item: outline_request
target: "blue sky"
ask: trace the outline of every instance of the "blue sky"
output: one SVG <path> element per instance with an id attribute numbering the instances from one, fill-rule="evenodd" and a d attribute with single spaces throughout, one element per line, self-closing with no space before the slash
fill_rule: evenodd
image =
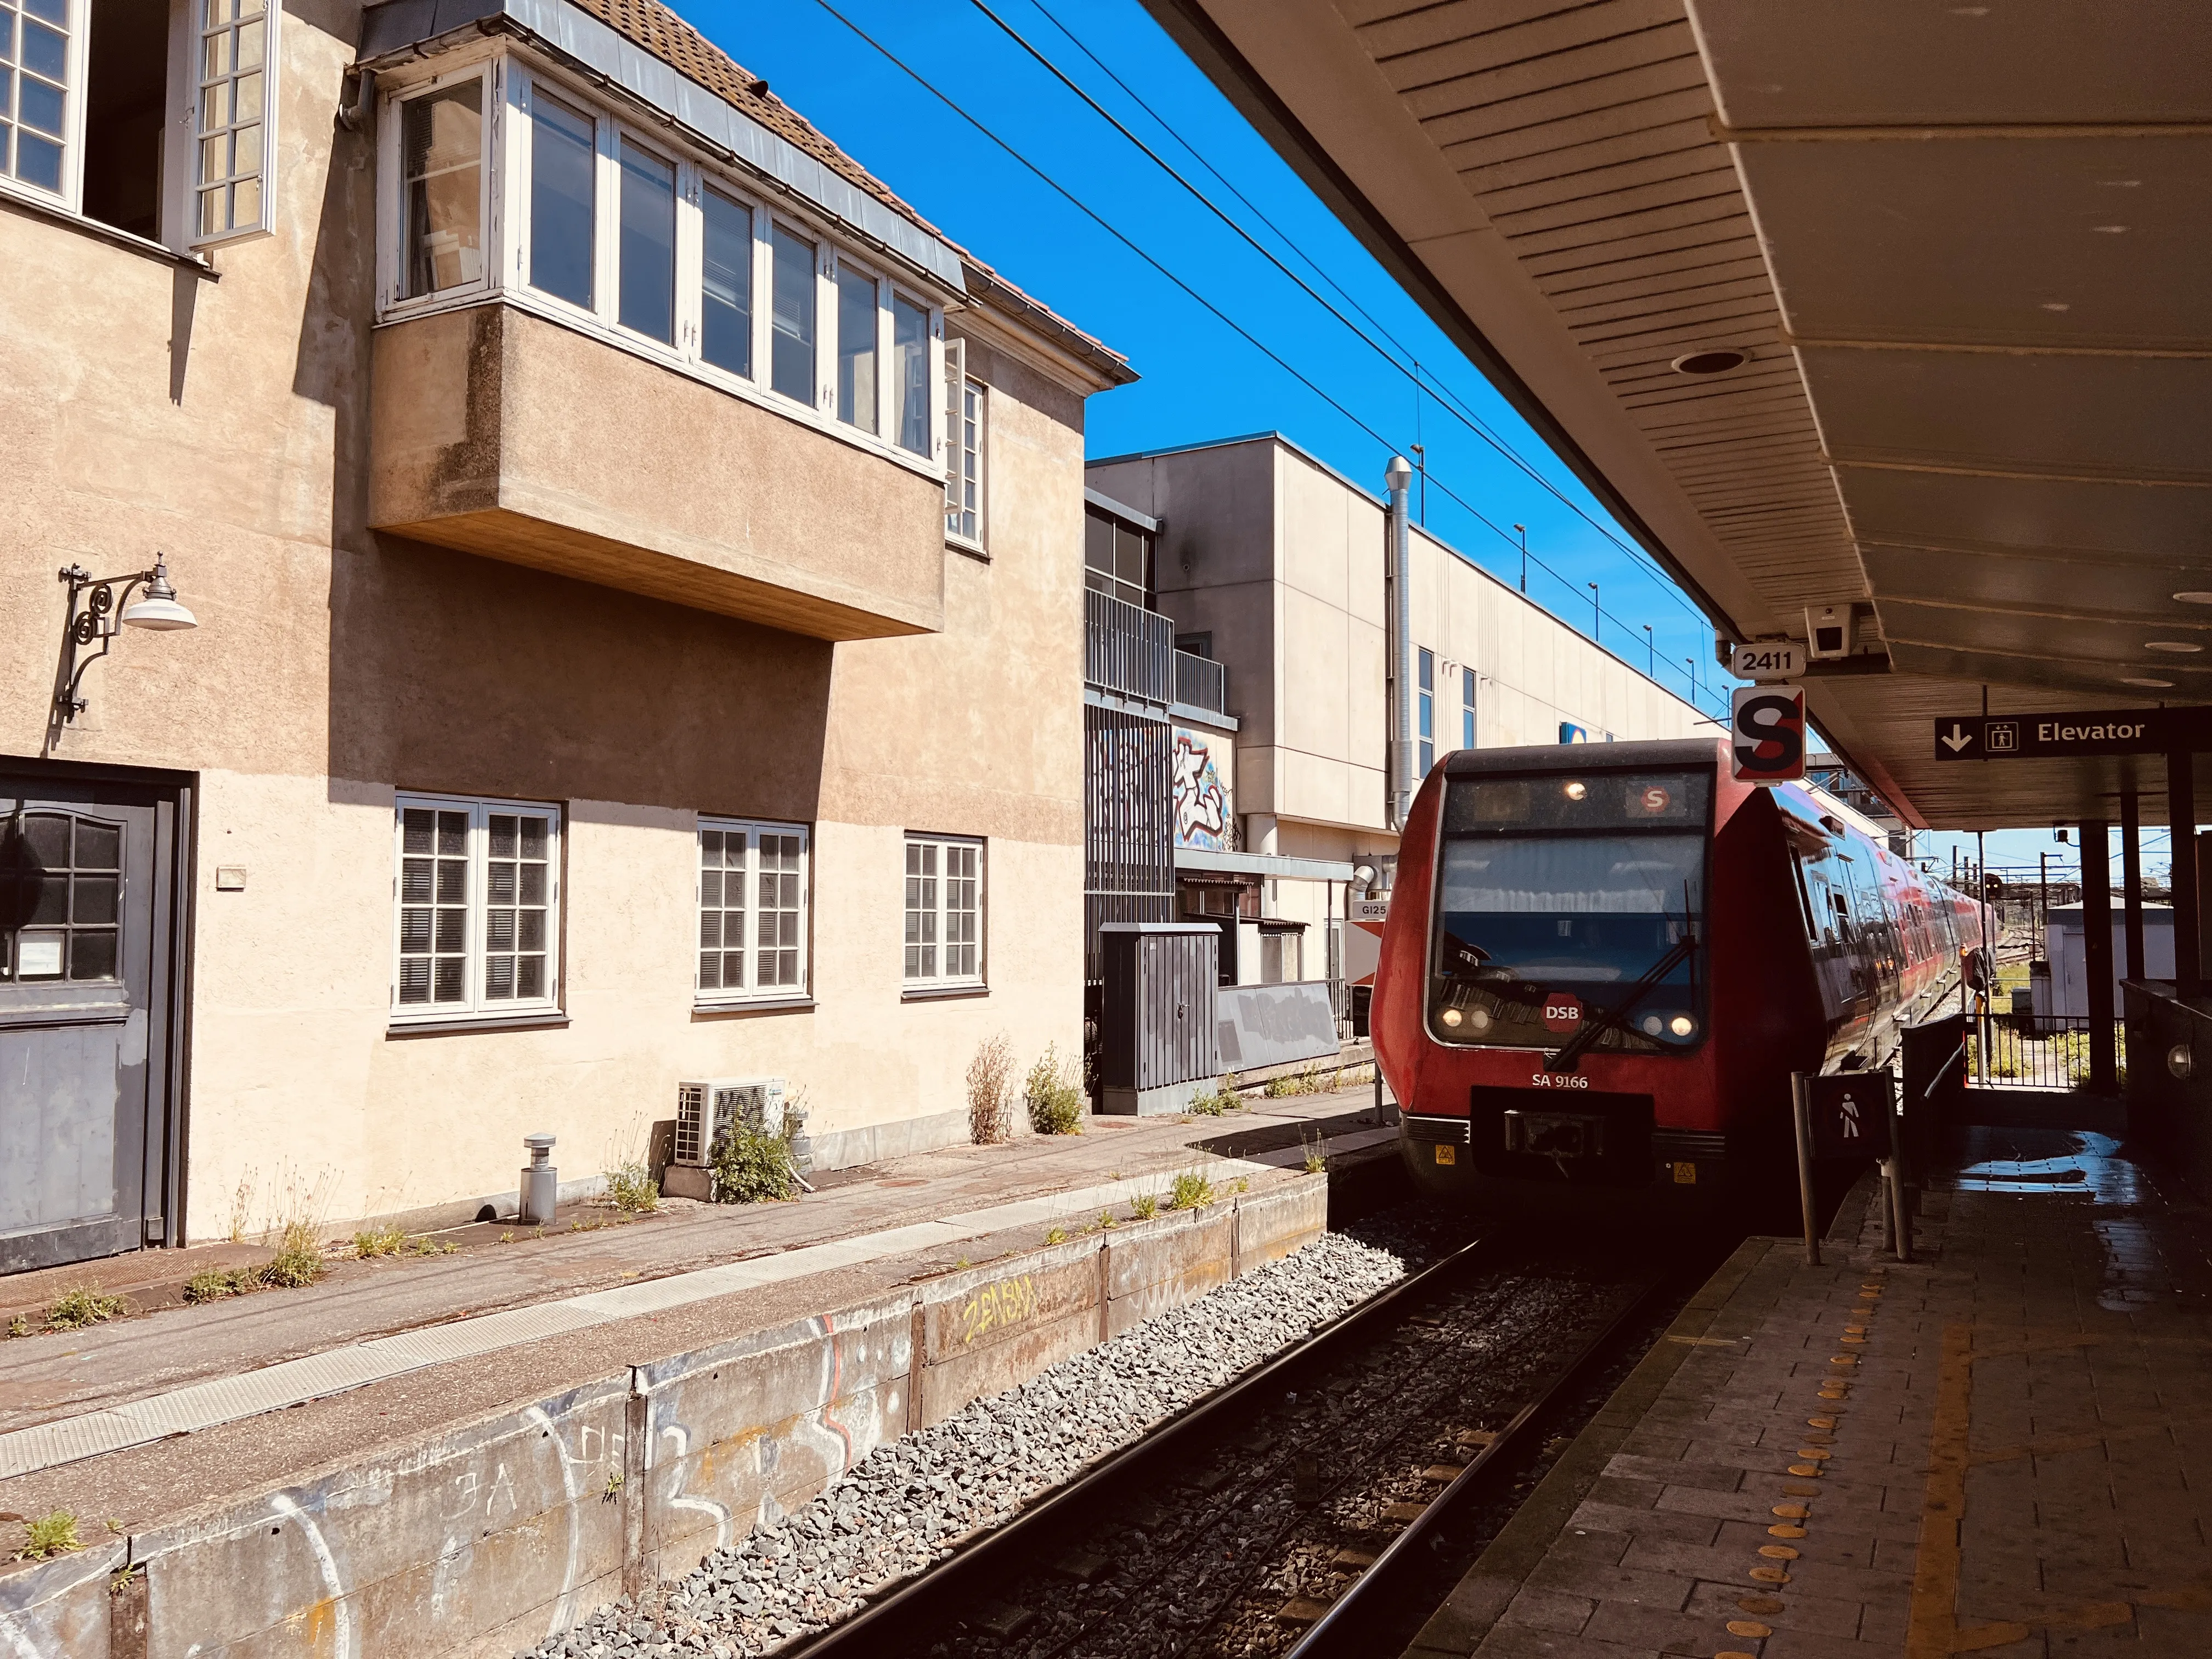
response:
<path id="1" fill-rule="evenodd" d="M 1081 100 L 969 0 L 832 0 L 841 11 L 1114 228 L 1104 228 L 848 28 L 820 0 L 678 0 L 684 15 L 939 227 L 1035 296 L 1131 358 L 1142 380 L 1090 401 L 1086 447 L 1099 456 L 1275 428 L 1377 492 L 1389 453 L 1422 442 L 1431 474 L 1426 524 L 1505 580 L 1518 581 L 1520 556 L 1510 526 L 1527 526 L 1532 596 L 1586 634 L 1591 627 L 1591 580 L 1599 584 L 1604 644 L 1680 695 L 1695 683 L 1707 710 L 1724 706 L 1707 624 L 1531 432 L 1133 0 L 988 0 L 995 12 L 1322 297 L 1321 304 Z M 1473 428 L 1478 423 L 1528 463 L 1533 477 Z M 1174 120 L 1171 133 L 1137 100 Z M 1146 262 L 1149 254 L 1201 299 Z"/>

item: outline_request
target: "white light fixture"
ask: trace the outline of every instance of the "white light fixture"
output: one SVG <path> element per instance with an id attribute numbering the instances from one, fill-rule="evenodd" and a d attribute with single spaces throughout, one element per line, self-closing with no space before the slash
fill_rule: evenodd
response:
<path id="1" fill-rule="evenodd" d="M 2121 678 L 2120 684 L 2147 689 L 2169 689 L 2175 684 L 2169 680 L 2155 678 L 2130 676 Z"/>
<path id="2" fill-rule="evenodd" d="M 2145 649 L 2173 654 L 2195 654 L 2202 652 L 2204 647 L 2199 643 L 2179 641 L 2151 641 L 2146 642 Z"/>
<path id="3" fill-rule="evenodd" d="M 191 611 L 179 602 L 167 574 L 165 561 L 157 556 L 156 564 L 148 580 L 143 596 L 124 608 L 119 619 L 123 625 L 159 631 L 171 631 L 197 628 L 197 618 Z"/>

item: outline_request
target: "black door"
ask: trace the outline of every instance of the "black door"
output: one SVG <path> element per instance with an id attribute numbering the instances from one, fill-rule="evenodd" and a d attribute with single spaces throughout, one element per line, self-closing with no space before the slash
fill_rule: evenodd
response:
<path id="1" fill-rule="evenodd" d="M 169 1240 L 175 1216 L 175 889 L 182 790 L 52 772 L 25 775 L 0 770 L 0 1273 L 105 1256 Z"/>

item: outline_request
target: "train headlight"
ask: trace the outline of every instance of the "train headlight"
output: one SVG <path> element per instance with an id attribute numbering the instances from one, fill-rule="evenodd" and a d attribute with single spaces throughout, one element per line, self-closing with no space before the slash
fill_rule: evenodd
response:
<path id="1" fill-rule="evenodd" d="M 1487 1031 L 1492 1022 L 1492 1017 L 1486 1011 L 1478 1008 L 1472 1011 L 1470 1022 L 1472 1029 L 1477 1032 Z"/>
<path id="2" fill-rule="evenodd" d="M 2166 1055 L 2166 1065 L 2171 1074 L 2178 1080 L 2187 1080 L 2193 1073 L 2193 1055 L 2189 1043 L 2174 1044 Z"/>
<path id="3" fill-rule="evenodd" d="M 1571 781 L 1564 785 L 1563 793 L 1567 799 L 1579 803 L 1586 798 L 1588 791 L 1586 784 L 1580 781 Z"/>
<path id="4" fill-rule="evenodd" d="M 1660 1016 L 1654 1014 L 1646 1017 L 1642 1022 L 1642 1028 L 1649 1035 L 1655 1036 L 1659 1036 L 1662 1029 L 1662 1021 Z"/>
<path id="5" fill-rule="evenodd" d="M 1696 1021 L 1688 1014 L 1677 1014 L 1668 1023 L 1668 1030 L 1678 1037 L 1687 1037 L 1692 1035 L 1696 1030 Z"/>
<path id="6" fill-rule="evenodd" d="M 1463 1018 L 1462 1012 L 1458 1008 L 1449 1006 L 1441 1011 L 1439 1017 L 1441 1023 L 1448 1027 L 1455 1028 L 1461 1024 Z"/>

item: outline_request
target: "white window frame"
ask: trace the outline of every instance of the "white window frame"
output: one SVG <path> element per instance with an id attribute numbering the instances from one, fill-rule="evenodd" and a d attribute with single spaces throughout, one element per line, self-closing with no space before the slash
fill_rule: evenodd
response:
<path id="1" fill-rule="evenodd" d="M 1470 750 L 1477 747 L 1477 720 L 1479 677 L 1474 668 L 1462 665 L 1461 670 L 1462 747 Z"/>
<path id="2" fill-rule="evenodd" d="M 393 1027 L 481 1023 L 509 1018 L 529 1018 L 558 1012 L 560 1006 L 564 884 L 565 811 L 560 803 L 398 792 L 393 811 L 392 941 L 390 971 L 390 1023 Z M 410 809 L 465 812 L 469 815 L 465 996 L 459 1003 L 405 1004 L 400 1002 L 404 814 Z M 545 993 L 540 997 L 488 999 L 484 994 L 489 817 L 505 812 L 548 817 Z"/>
<path id="3" fill-rule="evenodd" d="M 882 305 L 883 356 L 880 374 L 884 391 L 884 439 L 889 446 L 911 459 L 925 465 L 941 462 L 945 451 L 944 439 L 937 429 L 942 419 L 943 392 L 942 312 L 926 297 L 893 276 L 885 277 L 887 291 Z M 932 395 L 925 398 L 924 451 L 908 450 L 900 441 L 895 430 L 898 414 L 897 389 L 892 377 L 896 341 L 896 305 L 902 301 L 919 308 L 924 315 L 925 374 Z"/>
<path id="4" fill-rule="evenodd" d="M 812 915 L 811 829 L 805 824 L 789 822 L 720 817 L 702 814 L 693 847 L 694 898 L 690 947 L 695 1006 L 702 1008 L 732 1007 L 808 1000 L 811 996 L 811 939 Z M 699 921 L 707 908 L 703 889 L 703 836 L 708 832 L 745 835 L 746 854 L 743 870 L 746 902 L 741 908 L 748 937 L 742 947 L 744 984 L 738 988 L 703 986 L 699 961 L 703 951 Z M 763 988 L 758 983 L 757 918 L 758 915 L 759 837 L 763 835 L 796 836 L 799 841 L 798 983 Z"/>
<path id="5" fill-rule="evenodd" d="M 505 252 L 499 227 L 501 220 L 497 138 L 507 125 L 501 119 L 501 79 L 497 60 L 483 59 L 410 85 L 385 98 L 379 121 L 379 166 L 380 288 L 382 313 L 392 318 L 475 301 L 497 288 Z M 483 275 L 477 281 L 416 296 L 401 297 L 404 277 L 404 181 L 401 174 L 401 106 L 416 97 L 444 89 L 471 78 L 484 82 L 480 95 L 483 124 L 480 210 L 484 242 Z"/>
<path id="6" fill-rule="evenodd" d="M 441 72 L 418 79 L 385 80 L 380 110 L 380 323 L 498 298 L 805 422 L 843 441 L 943 482 L 948 444 L 943 404 L 947 356 L 942 301 L 846 243 L 847 232 L 778 195 L 774 199 L 726 163 L 692 152 L 679 136 L 643 126 L 613 111 L 602 94 L 497 42 L 484 42 L 441 58 Z M 489 76 L 486 98 L 486 280 L 411 299 L 399 299 L 402 204 L 396 105 L 467 76 Z M 590 116 L 594 123 L 594 291 L 592 307 L 581 307 L 529 286 L 532 97 L 538 87 Z M 619 324 L 619 144 L 626 137 L 678 168 L 676 340 L 665 343 Z M 751 210 L 753 295 L 751 374 L 741 377 L 703 358 L 703 191 L 710 188 Z M 814 245 L 816 307 L 813 377 L 809 400 L 794 399 L 773 389 L 773 227 L 778 223 Z M 836 417 L 837 269 L 841 260 L 877 279 L 878 430 L 851 426 Z M 918 453 L 897 443 L 891 379 L 892 296 L 895 292 L 927 311 L 933 387 L 928 453 Z"/>
<path id="7" fill-rule="evenodd" d="M 902 983 L 908 994 L 942 990 L 975 990 L 988 988 L 988 842 L 984 838 L 908 831 L 902 839 L 899 935 Z M 972 849 L 975 856 L 975 966 L 972 974 L 948 974 L 945 969 L 944 951 L 946 946 L 946 893 L 945 853 L 948 848 Z M 930 913 L 935 917 L 934 971 L 906 971 L 905 919 L 909 908 L 905 901 L 907 850 L 919 846 L 937 848 L 934 906 Z"/>
<path id="8" fill-rule="evenodd" d="M 940 444 L 946 489 L 947 540 L 958 547 L 981 552 L 987 549 L 989 460 L 989 399 L 988 385 L 966 374 L 964 340 L 946 340 L 943 345 L 944 367 L 939 384 L 942 395 L 934 421 L 945 428 Z M 952 526 L 951 482 L 964 450 L 960 427 L 953 414 L 955 402 L 964 414 L 966 392 L 972 386 L 977 393 L 977 416 L 975 532 L 971 536 Z"/>
<path id="9" fill-rule="evenodd" d="M 277 152 L 282 72 L 282 0 L 262 0 L 264 27 L 260 130 L 260 213 L 254 222 L 204 235 L 200 233 L 201 179 L 198 155 L 201 139 L 199 112 L 204 42 L 210 31 L 206 25 L 207 0 L 184 0 L 185 50 L 179 78 L 190 106 L 191 152 L 187 165 L 187 199 L 182 205 L 184 237 L 188 246 L 204 249 L 274 232 L 274 163 Z M 88 12 L 91 0 L 70 0 L 74 7 Z"/>

